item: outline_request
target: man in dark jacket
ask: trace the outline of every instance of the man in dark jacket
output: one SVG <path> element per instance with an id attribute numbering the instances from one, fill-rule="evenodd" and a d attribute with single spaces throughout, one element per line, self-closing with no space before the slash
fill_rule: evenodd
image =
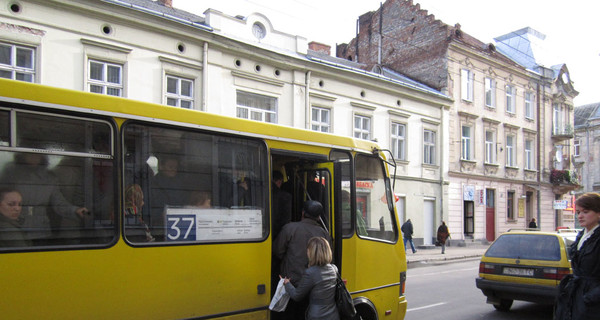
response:
<path id="1" fill-rule="evenodd" d="M 416 252 L 412 238 L 413 232 L 413 227 L 412 223 L 410 219 L 409 219 L 402 225 L 401 230 L 403 234 L 405 250 L 406 250 L 407 241 L 408 242 L 409 242 L 413 253 L 417 253 Z"/>
<path id="2" fill-rule="evenodd" d="M 284 226 L 273 244 L 273 255 L 281 260 L 280 276 L 289 278 L 291 283 L 296 287 L 304 272 L 308 267 L 307 244 L 309 239 L 313 237 L 322 237 L 326 239 L 331 243 L 331 239 L 328 233 L 321 225 L 318 221 L 323 212 L 323 206 L 317 201 L 308 200 L 304 203 L 302 215 L 302 220 L 298 222 L 290 222 Z M 304 319 L 304 311 L 308 305 L 308 301 L 296 302 L 292 300 L 289 302 L 285 312 L 285 319 Z"/>

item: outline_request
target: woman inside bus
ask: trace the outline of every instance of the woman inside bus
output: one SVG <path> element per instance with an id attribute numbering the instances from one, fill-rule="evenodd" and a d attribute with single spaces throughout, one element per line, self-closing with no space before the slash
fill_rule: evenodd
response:
<path id="1" fill-rule="evenodd" d="M 331 263 L 332 259 L 332 253 L 328 242 L 325 238 L 319 237 L 314 237 L 309 240 L 307 246 L 308 266 L 296 288 L 290 282 L 289 278 L 284 278 L 285 287 L 291 298 L 296 301 L 300 301 L 309 295 L 309 305 L 306 314 L 306 319 L 311 320 L 340 320 L 339 314 L 336 306 L 335 299 L 337 268 Z"/>
<path id="2" fill-rule="evenodd" d="M 72 219 L 81 220 L 85 214 L 89 212 L 87 208 L 83 207 L 78 207 L 72 204 L 65 199 L 59 188 L 59 183 L 56 177 L 48 168 L 48 158 L 46 155 L 37 153 L 15 153 L 14 158 L 14 162 L 6 166 L 0 180 L 5 185 L 14 186 L 21 194 L 23 198 L 23 204 L 29 210 L 24 217 L 23 228 L 27 229 L 28 233 L 28 237 L 34 241 L 33 245 L 48 245 L 53 243 L 49 210 L 61 217 L 58 219 Z"/>
<path id="3" fill-rule="evenodd" d="M 20 217 L 22 208 L 22 196 L 17 190 L 8 188 L 0 188 L 0 247 L 25 247 L 30 245 L 30 241 L 26 239 L 25 233 L 22 229 L 22 218 Z"/>

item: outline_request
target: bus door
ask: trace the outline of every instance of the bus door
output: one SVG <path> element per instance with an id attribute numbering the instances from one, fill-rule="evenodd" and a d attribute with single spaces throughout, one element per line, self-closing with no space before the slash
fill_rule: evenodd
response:
<path id="1" fill-rule="evenodd" d="M 337 162 L 322 162 L 311 165 L 309 168 L 302 169 L 298 171 L 300 178 L 300 185 L 302 189 L 302 201 L 297 201 L 302 205 L 304 201 L 311 200 L 319 201 L 323 206 L 323 214 L 321 218 L 321 222 L 323 226 L 328 232 L 332 239 L 333 262 L 340 267 L 341 265 L 341 241 L 342 237 L 335 236 L 341 233 L 341 216 L 336 213 L 339 206 L 337 201 L 341 192 L 341 179 L 337 178 L 336 172 L 339 172 L 341 164 Z"/>

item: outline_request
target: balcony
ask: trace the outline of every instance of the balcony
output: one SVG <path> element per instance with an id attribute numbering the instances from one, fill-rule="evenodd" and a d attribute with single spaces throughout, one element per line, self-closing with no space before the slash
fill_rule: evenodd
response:
<path id="1" fill-rule="evenodd" d="M 553 141 L 558 142 L 571 139 L 575 137 L 574 136 L 573 127 L 570 125 L 567 125 L 563 126 L 557 126 L 553 127 L 552 133 L 552 137 Z"/>
<path id="2" fill-rule="evenodd" d="M 556 194 L 565 194 L 571 191 L 581 188 L 580 179 L 576 172 L 571 170 L 559 170 L 553 169 L 550 174 L 550 181 L 553 185 L 553 192 Z"/>

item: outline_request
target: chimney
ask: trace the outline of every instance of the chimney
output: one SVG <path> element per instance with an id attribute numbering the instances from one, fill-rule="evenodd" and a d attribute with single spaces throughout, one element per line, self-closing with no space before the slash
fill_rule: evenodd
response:
<path id="1" fill-rule="evenodd" d="M 167 7 L 172 8 L 172 0 L 158 0 L 158 2 L 162 5 Z"/>
<path id="2" fill-rule="evenodd" d="M 317 52 L 322 53 L 329 55 L 330 55 L 331 51 L 331 46 L 313 41 L 309 43 L 309 49 Z"/>

